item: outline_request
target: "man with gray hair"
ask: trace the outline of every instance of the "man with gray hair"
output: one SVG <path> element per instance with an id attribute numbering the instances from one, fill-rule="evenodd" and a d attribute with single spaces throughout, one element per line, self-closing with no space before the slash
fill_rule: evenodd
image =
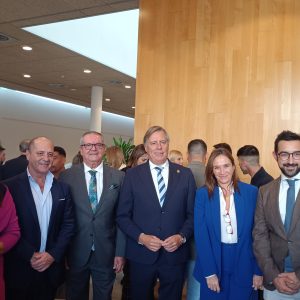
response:
<path id="1" fill-rule="evenodd" d="M 17 157 L 7 161 L 3 166 L 1 171 L 2 175 L 2 180 L 4 180 L 15 176 L 25 171 L 28 165 L 28 161 L 26 157 L 26 152 L 28 149 L 30 141 L 29 139 L 25 139 L 20 142 L 19 146 L 20 156 Z"/>

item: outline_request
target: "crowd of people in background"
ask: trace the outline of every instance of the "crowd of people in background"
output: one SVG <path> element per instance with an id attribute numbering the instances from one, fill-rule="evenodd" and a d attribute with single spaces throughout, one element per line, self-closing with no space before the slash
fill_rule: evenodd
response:
<path id="1" fill-rule="evenodd" d="M 275 180 L 260 164 L 259 149 L 253 145 L 245 145 L 238 149 L 235 162 L 231 146 L 225 142 L 215 144 L 209 156 L 207 144 L 201 139 L 192 139 L 187 146 L 187 165 L 184 167 L 184 155 L 178 150 L 169 150 L 170 137 L 165 129 L 159 126 L 152 126 L 145 132 L 143 143 L 134 147 L 127 162 L 121 148 L 116 146 L 106 147 L 102 133 L 94 131 L 85 132 L 80 138 L 78 151 L 70 164 L 66 163 L 66 151 L 60 146 L 54 146 L 53 141 L 43 136 L 23 140 L 19 144 L 20 156 L 5 162 L 5 148 L 0 144 L 0 300 L 52 300 L 59 296 L 72 300 L 88 300 L 91 281 L 93 300 L 111 300 L 116 273 L 123 272 L 122 287 L 122 300 L 154 300 L 154 287 L 158 284 L 158 300 L 180 300 L 186 283 L 186 300 L 236 300 L 259 299 L 271 300 L 300 299 L 300 134 L 286 130 L 279 133 L 274 143 L 273 156 L 282 174 Z M 237 176 L 237 162 L 243 174 L 248 174 L 251 178 L 250 184 L 242 182 Z"/>

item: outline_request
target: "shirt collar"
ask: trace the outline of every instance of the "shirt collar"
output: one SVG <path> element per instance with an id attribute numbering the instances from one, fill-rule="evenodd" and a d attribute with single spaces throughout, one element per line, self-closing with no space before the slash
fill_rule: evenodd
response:
<path id="1" fill-rule="evenodd" d="M 53 180 L 54 176 L 49 170 L 46 176 L 45 182 L 50 181 L 48 180 Z M 27 173 L 29 180 L 36 181 L 32 175 L 30 173 L 28 167 L 27 168 Z"/>
<path id="2" fill-rule="evenodd" d="M 100 165 L 97 166 L 97 167 L 93 169 L 88 166 L 84 163 L 83 162 L 84 168 L 84 172 L 86 173 L 90 171 L 90 170 L 94 170 L 98 172 L 99 173 L 103 173 L 103 160 Z"/>
<path id="3" fill-rule="evenodd" d="M 160 165 L 156 165 L 149 160 L 150 170 L 152 170 L 156 167 L 158 167 L 164 169 L 169 167 L 169 162 L 168 160 L 164 161 L 166 162 Z"/>

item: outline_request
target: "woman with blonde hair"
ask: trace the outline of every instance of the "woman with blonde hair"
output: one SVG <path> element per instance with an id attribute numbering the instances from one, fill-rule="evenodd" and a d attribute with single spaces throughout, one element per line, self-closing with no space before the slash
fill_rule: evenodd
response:
<path id="1" fill-rule="evenodd" d="M 125 160 L 123 152 L 121 148 L 117 146 L 112 146 L 106 149 L 106 159 L 109 166 L 116 169 L 121 170 L 126 167 Z"/>

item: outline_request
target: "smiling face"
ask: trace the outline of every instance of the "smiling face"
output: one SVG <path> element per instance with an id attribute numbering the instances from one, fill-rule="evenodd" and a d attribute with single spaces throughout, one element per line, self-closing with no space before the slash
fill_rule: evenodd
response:
<path id="1" fill-rule="evenodd" d="M 82 139 L 82 144 L 80 148 L 80 152 L 83 158 L 83 162 L 88 166 L 91 168 L 95 168 L 101 164 L 103 156 L 106 150 L 104 142 L 102 135 L 101 135 L 94 133 L 90 133 L 85 135 Z"/>
<path id="2" fill-rule="evenodd" d="M 167 160 L 169 147 L 169 143 L 168 139 L 163 131 L 157 131 L 153 133 L 152 133 L 149 138 L 146 142 L 145 145 L 145 149 L 149 156 L 149 160 L 154 164 L 156 165 L 160 165 L 164 163 Z"/>
<path id="3" fill-rule="evenodd" d="M 227 156 L 221 154 L 214 159 L 213 164 L 213 173 L 217 181 L 219 186 L 227 188 L 230 184 L 232 181 L 235 168 L 235 167 Z"/>
<path id="4" fill-rule="evenodd" d="M 34 177 L 45 177 L 47 174 L 52 164 L 53 158 L 53 143 L 48 139 L 44 137 L 39 137 L 34 140 L 26 154 L 26 155 L 28 162 L 28 167 L 30 174 Z"/>
<path id="5" fill-rule="evenodd" d="M 52 165 L 50 169 L 51 172 L 56 176 L 57 174 L 57 176 L 66 168 L 64 167 L 66 160 L 66 158 L 58 152 L 56 151 L 54 151 L 53 156 L 53 160 Z"/>
<path id="6" fill-rule="evenodd" d="M 278 146 L 278 153 L 273 153 L 274 157 L 277 162 L 280 169 L 285 176 L 289 178 L 293 177 L 299 173 L 300 171 L 300 160 L 293 157 L 293 155 L 289 155 L 288 159 L 287 160 L 283 160 L 280 156 L 280 154 L 285 153 L 292 154 L 290 153 L 300 152 L 300 141 L 296 140 L 288 141 L 281 140 L 283 141 L 279 141 Z"/>

